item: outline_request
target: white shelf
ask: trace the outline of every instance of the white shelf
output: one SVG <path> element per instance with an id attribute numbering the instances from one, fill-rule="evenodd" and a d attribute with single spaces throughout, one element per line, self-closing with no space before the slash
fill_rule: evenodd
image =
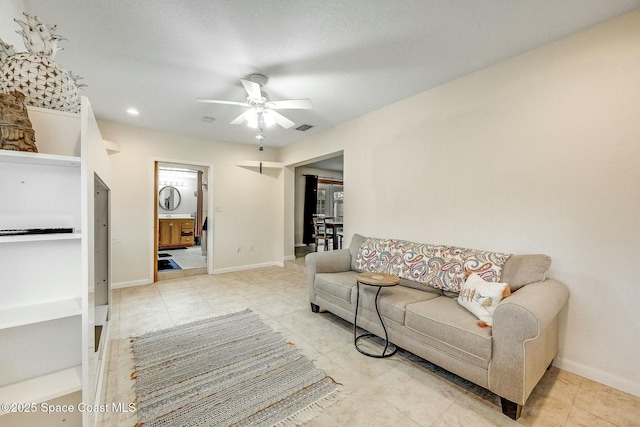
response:
<path id="1" fill-rule="evenodd" d="M 240 161 L 235 165 L 241 167 L 256 168 L 260 168 L 260 161 L 254 161 L 248 160 L 246 161 Z M 278 162 L 270 162 L 264 161 L 262 163 L 262 167 L 265 168 L 281 169 L 284 167 L 284 163 Z"/>
<path id="2" fill-rule="evenodd" d="M 33 403 L 43 402 L 81 390 L 82 386 L 82 370 L 81 366 L 75 366 L 64 370 L 41 376 L 5 386 L 0 387 L 0 402 Z M 0 415 L 6 414 L 0 411 Z"/>
<path id="3" fill-rule="evenodd" d="M 4 150 L 0 150 L 0 162 L 4 162 L 28 164 L 79 168 L 81 164 L 81 157 L 59 155 L 27 152 Z"/>
<path id="4" fill-rule="evenodd" d="M 68 240 L 72 240 L 81 239 L 83 233 L 77 232 L 72 233 L 46 234 L 21 235 L 5 236 L 0 236 L 0 243 L 34 242 L 47 241 Z"/>
<path id="5" fill-rule="evenodd" d="M 27 106 L 27 110 L 31 113 L 32 112 L 39 112 L 43 114 L 58 116 L 70 118 L 75 119 L 80 119 L 80 113 L 76 113 L 63 111 L 40 107 L 32 106 Z"/>
<path id="6" fill-rule="evenodd" d="M 74 298 L 72 299 L 60 300 L 47 303 L 4 309 L 0 309 L 0 330 L 10 328 L 42 322 L 68 317 L 81 315 L 81 298 Z"/>

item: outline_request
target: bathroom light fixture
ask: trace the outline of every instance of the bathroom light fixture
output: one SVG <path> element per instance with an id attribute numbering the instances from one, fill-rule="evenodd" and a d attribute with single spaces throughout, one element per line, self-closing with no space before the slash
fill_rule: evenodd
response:
<path id="1" fill-rule="evenodd" d="M 138 116 L 140 113 L 137 109 L 133 108 L 129 108 L 126 110 L 128 114 L 134 116 Z"/>

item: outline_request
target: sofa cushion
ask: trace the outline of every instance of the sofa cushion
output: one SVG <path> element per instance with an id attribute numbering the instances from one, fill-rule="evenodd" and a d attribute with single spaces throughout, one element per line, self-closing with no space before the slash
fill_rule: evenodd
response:
<path id="1" fill-rule="evenodd" d="M 348 272 L 332 273 L 316 273 L 314 287 L 318 290 L 338 298 L 339 299 L 348 303 L 351 303 L 351 291 L 356 285 L 356 279 L 355 277 L 358 273 L 354 271 L 346 271 Z"/>
<path id="2" fill-rule="evenodd" d="M 400 278 L 399 285 L 419 290 L 425 292 L 433 293 L 437 295 L 443 295 L 443 291 L 439 289 L 432 287 L 422 283 L 402 278 Z"/>
<path id="3" fill-rule="evenodd" d="M 401 240 L 393 239 L 365 238 L 362 243 L 356 255 L 355 264 L 355 270 L 390 274 L 398 277 L 416 282 L 449 292 L 459 292 L 460 287 L 465 280 L 467 270 L 477 273 L 486 281 L 499 281 L 501 277 L 502 267 L 510 255 L 506 254 L 451 246 L 424 244 Z"/>
<path id="4" fill-rule="evenodd" d="M 510 289 L 507 283 L 490 282 L 484 281 L 478 274 L 472 273 L 467 279 L 462 287 L 457 302 L 464 308 L 468 310 L 473 314 L 481 321 L 480 326 L 492 326 L 493 322 L 493 315 L 497 306 L 501 300 L 510 294 Z"/>
<path id="5" fill-rule="evenodd" d="M 551 257 L 541 254 L 532 254 L 530 255 L 512 255 L 505 263 L 502 270 L 502 281 L 509 284 L 512 292 L 525 285 L 536 282 L 545 280 L 545 273 L 549 270 L 551 263 Z"/>
<path id="6" fill-rule="evenodd" d="M 485 361 L 490 361 L 492 352 L 492 328 L 482 328 L 478 326 L 476 317 L 458 305 L 455 299 L 443 296 L 437 298 L 406 305 L 405 326 L 416 333 L 429 337 L 441 343 L 443 347 L 451 348 Z"/>
<path id="7" fill-rule="evenodd" d="M 405 323 L 405 317 L 406 305 L 414 303 L 440 297 L 436 294 L 422 291 L 402 286 L 382 287 L 378 301 L 378 305 L 382 316 L 395 322 L 401 325 Z M 359 310 L 365 309 L 375 313 L 375 297 L 378 287 L 359 284 Z M 357 296 L 357 288 L 352 289 L 351 302 L 355 308 Z"/>

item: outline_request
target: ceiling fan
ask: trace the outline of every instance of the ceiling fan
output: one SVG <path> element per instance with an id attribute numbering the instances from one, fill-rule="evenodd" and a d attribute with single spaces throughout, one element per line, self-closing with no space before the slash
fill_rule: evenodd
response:
<path id="1" fill-rule="evenodd" d="M 268 126 L 276 124 L 286 129 L 290 128 L 296 123 L 274 110 L 297 109 L 312 109 L 313 105 L 309 99 L 282 100 L 280 101 L 269 101 L 260 88 L 267 83 L 268 78 L 261 74 L 252 74 L 246 79 L 240 79 L 248 95 L 245 102 L 239 102 L 198 98 L 197 102 L 236 105 L 250 108 L 231 121 L 231 124 L 240 124 L 246 122 L 251 127 L 261 129 L 263 125 Z"/>

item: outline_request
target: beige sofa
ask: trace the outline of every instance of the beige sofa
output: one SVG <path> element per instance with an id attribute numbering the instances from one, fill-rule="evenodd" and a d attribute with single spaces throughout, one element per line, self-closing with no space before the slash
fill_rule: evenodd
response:
<path id="1" fill-rule="evenodd" d="M 399 240 L 366 238 L 356 234 L 347 249 L 309 254 L 306 259 L 311 310 L 318 313 L 321 307 L 352 323 L 354 319 L 356 296 L 356 275 L 361 271 L 384 272 L 400 277 L 400 285 L 382 289 L 379 298 L 379 308 L 388 333 L 390 342 L 487 389 L 500 396 L 503 413 L 513 419 L 517 419 L 525 402 L 557 354 L 559 314 L 568 299 L 568 290 L 560 281 L 544 278 L 552 260 L 544 255 L 518 255 L 498 254 L 448 246 L 427 245 Z M 464 269 L 480 269 L 492 281 L 509 283 L 512 294 L 500 302 L 495 310 L 492 327 L 480 327 L 476 317 L 458 303 L 456 289 L 466 278 Z M 358 326 L 384 338 L 384 333 L 375 310 L 375 288 L 361 285 Z"/>

